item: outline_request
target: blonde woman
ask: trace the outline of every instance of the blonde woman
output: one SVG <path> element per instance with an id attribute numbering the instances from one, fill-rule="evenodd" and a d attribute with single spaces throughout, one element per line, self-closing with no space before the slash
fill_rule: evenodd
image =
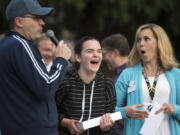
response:
<path id="1" fill-rule="evenodd" d="M 118 79 L 116 84 L 117 100 L 116 111 L 121 111 L 123 118 L 125 118 L 126 122 L 124 131 L 124 135 L 139 135 L 140 130 L 144 122 L 144 119 L 149 116 L 149 111 L 147 111 L 148 107 L 152 108 L 154 104 L 162 105 L 156 113 L 157 115 L 161 112 L 165 113 L 164 119 L 162 121 L 155 134 L 158 135 L 177 135 L 180 131 L 180 127 L 177 120 L 180 120 L 180 98 L 177 96 L 180 96 L 180 82 L 179 84 L 180 70 L 177 68 L 178 64 L 174 56 L 173 49 L 169 39 L 165 31 L 159 26 L 155 24 L 146 24 L 139 27 L 136 33 L 135 40 L 134 44 L 129 56 L 131 66 L 124 71 L 123 72 Z M 124 101 L 125 97 L 127 97 L 127 106 L 121 107 Z"/>

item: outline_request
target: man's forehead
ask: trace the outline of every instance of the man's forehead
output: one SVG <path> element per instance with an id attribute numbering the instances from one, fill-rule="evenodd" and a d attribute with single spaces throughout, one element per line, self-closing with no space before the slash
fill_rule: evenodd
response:
<path id="1" fill-rule="evenodd" d="M 109 49 L 104 47 L 102 49 L 103 53 L 105 51 L 109 51 Z"/>

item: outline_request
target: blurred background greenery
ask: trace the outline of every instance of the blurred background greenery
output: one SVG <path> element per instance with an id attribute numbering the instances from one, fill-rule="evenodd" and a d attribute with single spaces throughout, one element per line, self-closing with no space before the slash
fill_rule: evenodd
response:
<path id="1" fill-rule="evenodd" d="M 59 39 L 64 38 L 70 41 L 75 41 L 81 37 L 85 35 L 89 35 L 94 36 L 101 41 L 105 37 L 111 34 L 116 33 L 120 33 L 126 36 L 129 41 L 131 48 L 133 43 L 136 29 L 141 25 L 147 23 L 155 23 L 163 27 L 166 31 L 169 36 L 175 51 L 176 56 L 179 61 L 180 59 L 180 50 L 178 46 L 180 43 L 180 16 L 179 18 L 180 10 L 180 0 L 39 0 L 40 4 L 44 6 L 49 6 L 54 7 L 54 11 L 52 15 L 46 19 L 47 26 L 46 24 L 44 31 L 48 29 L 54 29 L 55 33 Z M 0 0 L 0 35 L 8 30 L 8 24 L 5 18 L 5 10 L 7 5 L 10 0 Z M 103 63 L 101 69 L 104 69 L 105 63 Z M 111 75 L 112 74 L 107 72 L 107 74 Z"/>

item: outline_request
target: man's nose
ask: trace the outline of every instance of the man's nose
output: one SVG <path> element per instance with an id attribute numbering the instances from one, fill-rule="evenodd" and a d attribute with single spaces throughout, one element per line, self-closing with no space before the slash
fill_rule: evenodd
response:
<path id="1" fill-rule="evenodd" d="M 39 24 L 42 26 L 46 25 L 44 24 L 46 23 L 42 20 L 44 19 L 39 19 Z"/>

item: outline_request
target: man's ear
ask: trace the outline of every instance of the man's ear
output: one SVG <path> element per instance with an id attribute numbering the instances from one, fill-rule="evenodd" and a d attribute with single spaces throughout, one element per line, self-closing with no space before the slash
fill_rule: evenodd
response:
<path id="1" fill-rule="evenodd" d="M 18 27 L 22 27 L 23 26 L 22 21 L 23 20 L 19 17 L 16 17 L 14 20 L 15 25 Z"/>
<path id="2" fill-rule="evenodd" d="M 78 54 L 74 54 L 75 60 L 80 63 L 80 56 Z"/>
<path id="3" fill-rule="evenodd" d="M 116 50 L 115 48 L 114 52 L 116 56 L 119 56 L 120 54 L 117 48 Z"/>

